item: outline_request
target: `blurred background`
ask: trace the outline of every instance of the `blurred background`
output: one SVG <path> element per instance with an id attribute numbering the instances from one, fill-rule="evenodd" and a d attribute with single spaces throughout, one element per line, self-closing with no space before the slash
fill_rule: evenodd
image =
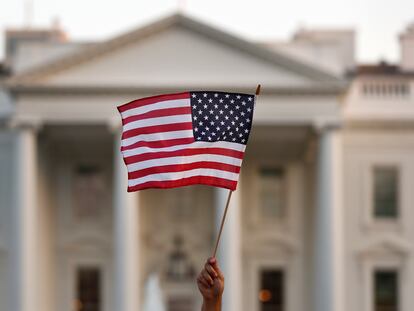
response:
<path id="1" fill-rule="evenodd" d="M 85 1 L 19 0 L 0 3 L 0 311 L 137 311 L 200 311 L 201 300 L 194 278 L 212 252 L 228 191 L 200 185 L 167 190 L 147 190 L 130 194 L 126 192 L 127 176 L 119 151 L 121 124 L 116 107 L 133 99 L 163 93 L 190 90 L 219 90 L 253 93 L 259 82 L 263 89 L 256 105 L 253 128 L 237 190 L 233 195 L 217 259 L 226 276 L 223 311 L 411 311 L 414 307 L 414 88 L 414 1 L 408 1 L 236 1 Z"/>

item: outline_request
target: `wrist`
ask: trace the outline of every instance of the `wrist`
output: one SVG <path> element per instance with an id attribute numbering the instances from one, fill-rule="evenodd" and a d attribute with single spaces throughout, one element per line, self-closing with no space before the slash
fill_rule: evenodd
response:
<path id="1" fill-rule="evenodd" d="M 220 311 L 221 309 L 222 296 L 221 295 L 213 298 L 203 298 L 203 306 L 204 306 L 203 310 L 213 311 Z"/>

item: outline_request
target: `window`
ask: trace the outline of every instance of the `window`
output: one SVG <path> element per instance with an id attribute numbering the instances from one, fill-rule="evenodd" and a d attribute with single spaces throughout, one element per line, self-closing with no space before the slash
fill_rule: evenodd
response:
<path id="1" fill-rule="evenodd" d="M 99 268 L 93 267 L 82 267 L 77 270 L 76 281 L 76 302 L 75 311 L 101 311 L 101 275 Z"/>
<path id="2" fill-rule="evenodd" d="M 283 169 L 277 168 L 260 168 L 259 204 L 261 216 L 265 219 L 274 218 L 280 218 L 284 216 L 285 204 L 285 192 L 284 173 Z"/>
<path id="3" fill-rule="evenodd" d="M 168 192 L 168 204 L 170 205 L 168 209 L 171 215 L 172 221 L 191 221 L 195 216 L 195 210 L 194 206 L 195 204 L 194 199 L 197 195 L 197 189 L 190 187 L 182 187 L 180 188 L 170 189 Z"/>
<path id="4" fill-rule="evenodd" d="M 78 220 L 94 220 L 94 221 L 102 216 L 102 211 L 107 207 L 108 201 L 108 196 L 107 198 L 108 189 L 103 171 L 100 166 L 83 164 L 77 166 L 74 171 L 73 188 L 73 208 L 74 218 Z"/>
<path id="5" fill-rule="evenodd" d="M 376 270 L 374 276 L 374 311 L 398 311 L 398 272 L 391 270 Z"/>
<path id="6" fill-rule="evenodd" d="M 399 173 L 397 167 L 376 167 L 374 170 L 374 196 L 373 200 L 374 204 L 374 213 L 375 217 L 380 218 L 394 218 L 398 217 L 398 191 L 399 183 L 398 185 Z"/>
<path id="7" fill-rule="evenodd" d="M 260 303 L 260 311 L 281 311 L 285 310 L 284 301 L 284 274 L 282 270 L 273 270 L 267 269 L 261 271 L 260 280 L 260 287 L 259 291 L 258 296 Z"/>

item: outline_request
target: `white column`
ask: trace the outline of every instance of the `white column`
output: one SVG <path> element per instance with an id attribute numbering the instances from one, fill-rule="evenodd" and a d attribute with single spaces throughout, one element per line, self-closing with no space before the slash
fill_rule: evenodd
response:
<path id="1" fill-rule="evenodd" d="M 37 293 L 36 291 L 39 280 L 36 275 L 37 267 L 37 204 L 37 140 L 36 129 L 29 127 L 26 127 L 17 129 L 15 144 L 14 170 L 15 174 L 13 191 L 15 204 L 12 210 L 12 230 L 10 270 L 10 284 L 11 310 L 16 311 L 31 311 L 37 309 Z"/>
<path id="2" fill-rule="evenodd" d="M 239 183 L 238 188 L 232 195 L 221 239 L 218 250 L 217 256 L 218 262 L 225 276 L 225 288 L 223 298 L 223 311 L 242 311 L 242 287 L 241 266 L 242 262 L 241 251 L 241 201 L 240 197 L 241 193 L 241 184 Z M 215 201 L 216 209 L 216 227 L 218 232 L 224 211 L 229 190 L 217 188 Z"/>
<path id="3" fill-rule="evenodd" d="M 314 273 L 314 311 L 340 311 L 343 307 L 343 277 L 342 252 L 343 248 L 342 223 L 342 162 L 341 139 L 339 130 L 332 128 L 325 128 L 320 131 L 317 170 L 317 199 L 315 213 L 315 247 L 314 262 L 315 266 Z"/>
<path id="4" fill-rule="evenodd" d="M 114 301 L 115 305 L 113 310 L 126 311 L 140 311 L 140 284 L 139 243 L 139 207 L 138 192 L 127 193 L 127 172 L 120 150 L 120 137 L 119 133 L 115 135 L 114 174 L 114 222 L 115 230 L 114 259 L 115 265 L 114 270 L 115 274 L 114 279 L 115 279 L 114 288 L 115 294 Z"/>

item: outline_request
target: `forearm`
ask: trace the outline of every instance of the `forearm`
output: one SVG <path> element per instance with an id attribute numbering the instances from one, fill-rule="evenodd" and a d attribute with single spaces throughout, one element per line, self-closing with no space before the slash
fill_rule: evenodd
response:
<path id="1" fill-rule="evenodd" d="M 202 311 L 221 311 L 221 308 L 222 300 L 220 296 L 219 298 L 213 301 L 211 300 L 203 300 Z"/>

